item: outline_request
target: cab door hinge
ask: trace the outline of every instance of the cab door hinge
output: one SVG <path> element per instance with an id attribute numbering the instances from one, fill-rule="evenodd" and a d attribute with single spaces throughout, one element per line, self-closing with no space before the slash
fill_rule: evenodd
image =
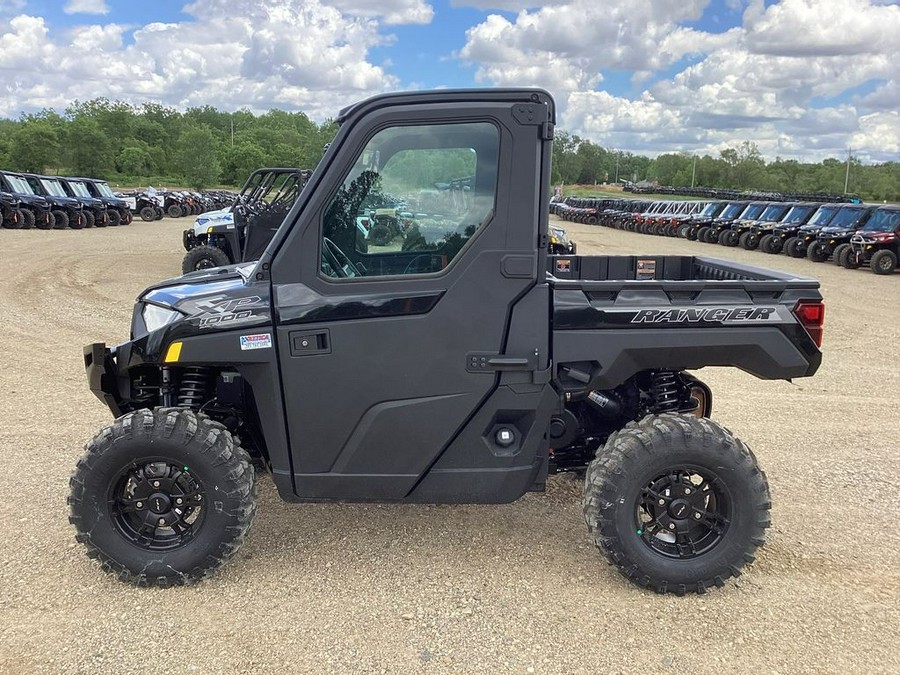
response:
<path id="1" fill-rule="evenodd" d="M 541 127 L 541 140 L 550 141 L 554 139 L 554 132 L 555 126 L 550 122 L 544 122 Z"/>
<path id="2" fill-rule="evenodd" d="M 542 233 L 538 235 L 538 250 L 541 251 L 545 250 L 548 248 L 550 241 L 549 235 L 546 233 Z"/>

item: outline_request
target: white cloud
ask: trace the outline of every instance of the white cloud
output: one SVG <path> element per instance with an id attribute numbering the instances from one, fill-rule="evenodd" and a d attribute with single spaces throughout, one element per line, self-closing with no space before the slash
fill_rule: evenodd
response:
<path id="1" fill-rule="evenodd" d="M 652 154 L 671 150 L 710 151 L 743 140 L 755 140 L 766 153 L 817 158 L 824 152 L 840 151 L 852 141 L 855 147 L 867 146 L 868 157 L 897 160 L 894 148 L 900 132 L 896 111 L 900 105 L 896 74 L 900 69 L 900 51 L 895 46 L 900 30 L 900 6 L 861 0 L 784 0 L 767 6 L 763 0 L 731 3 L 731 9 L 743 9 L 743 26 L 720 33 L 705 32 L 689 25 L 703 12 L 706 2 L 669 2 L 649 0 L 609 0 L 603 3 L 570 0 L 534 11 L 523 10 L 513 19 L 494 14 L 468 31 L 459 58 L 474 65 L 479 81 L 507 85 L 541 84 L 559 96 L 562 126 L 599 143 Z M 595 89 L 607 70 L 632 71 L 632 87 L 646 87 L 639 95 L 617 96 Z M 847 92 L 870 81 L 881 82 L 871 93 L 848 100 Z M 687 60 L 675 74 L 660 80 L 659 72 Z M 488 6 L 494 3 L 469 0 L 465 3 Z M 528 3 L 500 2 L 511 7 Z M 839 104 L 823 103 L 837 97 Z"/>
<path id="2" fill-rule="evenodd" d="M 109 7 L 104 0 L 68 0 L 62 10 L 67 14 L 83 14 L 104 15 L 110 12 Z"/>
<path id="3" fill-rule="evenodd" d="M 334 115 L 340 108 L 360 98 L 400 87 L 400 80 L 369 60 L 370 50 L 391 40 L 380 32 L 383 21 L 424 21 L 426 5 L 416 0 L 398 0 L 380 5 L 379 17 L 367 11 L 364 16 L 350 13 L 351 0 L 346 1 L 346 11 L 312 0 L 299 4 L 291 0 L 260 0 L 244 3 L 241 12 L 235 12 L 231 0 L 197 0 L 184 9 L 197 20 L 183 23 L 150 23 L 133 32 L 133 40 L 125 40 L 125 27 L 115 24 L 79 26 L 62 33 L 50 30 L 45 19 L 22 15 L 12 18 L 8 28 L 0 28 L 0 71 L 9 70 L 0 87 L 0 116 L 15 116 L 22 110 L 51 106 L 61 110 L 73 101 L 101 96 L 131 101 L 153 100 L 181 107 L 208 104 L 230 109 L 246 106 L 259 110 L 277 107 L 302 110 L 319 119 Z"/>

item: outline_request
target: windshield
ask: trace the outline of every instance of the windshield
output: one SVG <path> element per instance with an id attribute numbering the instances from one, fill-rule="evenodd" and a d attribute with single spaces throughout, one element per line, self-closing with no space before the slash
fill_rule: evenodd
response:
<path id="1" fill-rule="evenodd" d="M 12 187 L 14 192 L 21 194 L 35 194 L 30 185 L 23 179 L 19 177 L 10 175 L 6 175 L 6 177 Z"/>
<path id="2" fill-rule="evenodd" d="M 746 205 L 744 204 L 729 204 L 723 211 L 720 217 L 724 219 L 733 218 L 737 216 L 744 209 Z"/>
<path id="3" fill-rule="evenodd" d="M 111 190 L 106 182 L 101 182 L 99 181 L 94 183 L 95 186 L 100 194 L 105 197 L 115 197 L 114 193 Z"/>
<path id="4" fill-rule="evenodd" d="M 63 188 L 57 181 L 51 179 L 44 178 L 40 179 L 40 183 L 46 191 L 49 194 L 60 197 L 64 197 L 67 196 Z"/>
<path id="5" fill-rule="evenodd" d="M 793 206 L 782 221 L 784 223 L 796 223 L 800 222 L 812 211 L 813 207 L 811 206 Z"/>
<path id="6" fill-rule="evenodd" d="M 849 227 L 853 225 L 859 220 L 863 213 L 863 209 L 855 208 L 850 208 L 844 207 L 838 212 L 829 224 L 830 227 Z"/>
<path id="7" fill-rule="evenodd" d="M 772 205 L 765 209 L 759 219 L 760 221 L 769 222 L 779 221 L 786 211 L 788 207 L 782 204 L 777 205 Z"/>
<path id="8" fill-rule="evenodd" d="M 702 216 L 714 216 L 720 205 L 720 204 L 715 202 L 709 204 L 705 207 L 701 213 Z"/>
<path id="9" fill-rule="evenodd" d="M 833 206 L 831 207 L 820 207 L 810 220 L 807 225 L 821 225 L 827 223 L 832 217 L 838 208 Z"/>
<path id="10" fill-rule="evenodd" d="M 82 197 L 90 197 L 90 193 L 88 191 L 86 187 L 82 182 L 74 181 L 69 180 L 69 184 L 75 194 Z"/>
<path id="11" fill-rule="evenodd" d="M 742 219 L 756 220 L 765 208 L 765 204 L 750 204 L 746 209 L 741 215 Z"/>
<path id="12" fill-rule="evenodd" d="M 863 229 L 870 232 L 889 232 L 900 229 L 900 211 L 896 210 L 879 210 L 874 213 L 872 217 Z"/>

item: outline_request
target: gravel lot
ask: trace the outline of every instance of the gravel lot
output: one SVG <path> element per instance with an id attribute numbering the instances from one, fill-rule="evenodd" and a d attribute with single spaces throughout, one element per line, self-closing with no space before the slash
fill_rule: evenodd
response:
<path id="1" fill-rule="evenodd" d="M 86 387 L 81 360 L 81 345 L 98 339 L 113 343 L 126 339 L 133 300 L 144 286 L 180 270 L 182 219 L 87 231 L 0 231 L 3 257 L 0 285 L 0 350 L 5 356 L 0 378 L 0 442 L 5 460 L 0 487 L 0 672 L 123 673 L 247 672 L 430 673 L 747 673 L 900 673 L 900 461 L 897 441 L 900 370 L 900 274 L 889 278 L 791 259 L 566 223 L 581 252 L 704 253 L 820 277 L 827 304 L 825 362 L 815 379 L 765 383 L 739 371 L 712 368 L 700 374 L 714 388 L 714 416 L 752 446 L 771 480 L 774 508 L 770 541 L 748 573 L 709 595 L 676 599 L 638 590 L 612 571 L 590 545 L 579 513 L 580 484 L 565 475 L 550 481 L 547 492 L 503 506 L 284 505 L 269 481 L 262 479 L 259 515 L 245 547 L 221 573 L 199 586 L 173 590 L 133 589 L 101 573 L 74 542 L 65 504 L 69 474 L 86 440 L 111 419 Z"/>

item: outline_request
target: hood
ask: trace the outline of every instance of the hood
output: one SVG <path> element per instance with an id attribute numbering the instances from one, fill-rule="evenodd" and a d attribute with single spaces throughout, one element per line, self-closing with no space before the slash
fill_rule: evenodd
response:
<path id="1" fill-rule="evenodd" d="M 203 270 L 161 282 L 145 290 L 139 297 L 135 307 L 132 325 L 132 338 L 140 337 L 149 333 L 145 320 L 148 306 L 153 305 L 164 310 L 169 310 L 165 325 L 154 332 L 164 333 L 172 339 L 212 331 L 224 330 L 269 322 L 271 317 L 269 283 L 250 281 L 250 272 L 256 263 L 244 264 Z"/>
<path id="2" fill-rule="evenodd" d="M 207 212 L 197 217 L 193 225 L 193 230 L 196 237 L 206 233 L 206 229 L 211 226 L 234 224 L 234 215 L 230 207 L 218 210 Z"/>
<path id="3" fill-rule="evenodd" d="M 45 197 L 37 195 L 15 193 L 15 196 L 24 204 L 40 208 L 49 208 L 49 202 Z"/>

